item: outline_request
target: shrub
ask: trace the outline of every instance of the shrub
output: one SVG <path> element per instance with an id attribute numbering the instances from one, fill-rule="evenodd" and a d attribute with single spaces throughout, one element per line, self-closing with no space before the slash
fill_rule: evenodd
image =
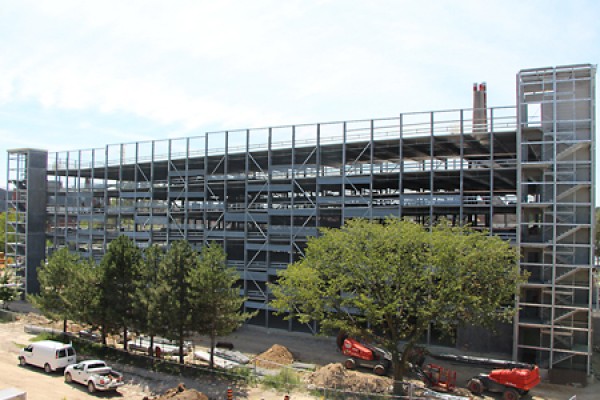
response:
<path id="1" fill-rule="evenodd" d="M 299 375 L 294 371 L 290 368 L 284 368 L 276 375 L 269 375 L 264 378 L 262 382 L 265 386 L 277 389 L 291 389 L 299 385 L 301 382 Z"/>

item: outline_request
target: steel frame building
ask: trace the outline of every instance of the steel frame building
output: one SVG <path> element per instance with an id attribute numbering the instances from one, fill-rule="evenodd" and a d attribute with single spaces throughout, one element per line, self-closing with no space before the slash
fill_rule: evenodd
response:
<path id="1" fill-rule="evenodd" d="M 510 341 L 513 357 L 551 368 L 569 367 L 590 373 L 592 345 L 594 203 L 595 65 L 575 65 L 521 71 L 517 77 L 517 107 L 487 108 L 484 86 L 475 86 L 474 109 L 401 114 L 392 118 L 213 132 L 197 137 L 108 145 L 104 148 L 50 153 L 27 149 L 9 150 L 8 187 L 14 193 L 8 204 L 18 216 L 11 228 L 21 233 L 15 243 L 7 244 L 7 256 L 22 262 L 22 273 L 31 289 L 39 261 L 26 257 L 40 226 L 31 202 L 33 193 L 45 212 L 45 240 L 51 240 L 53 250 L 65 246 L 86 256 L 100 258 L 111 240 L 120 235 L 130 236 L 140 248 L 185 239 L 198 247 L 213 241 L 224 245 L 229 263 L 241 273 L 241 293 L 249 298 L 244 307 L 260 311 L 256 323 L 295 330 L 307 328 L 271 315 L 267 282 L 273 282 L 278 272 L 302 256 L 308 238 L 317 235 L 320 227 L 339 227 L 349 218 L 379 219 L 392 216 L 408 218 L 427 225 L 443 217 L 457 224 L 469 224 L 510 241 L 522 251 L 521 267 L 532 274 L 516 302 L 520 309 Z M 47 156 L 47 166 L 41 172 L 33 163 Z"/>

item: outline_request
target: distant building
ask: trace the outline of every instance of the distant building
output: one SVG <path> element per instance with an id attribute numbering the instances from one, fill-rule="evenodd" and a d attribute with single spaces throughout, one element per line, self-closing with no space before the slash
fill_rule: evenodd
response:
<path id="1" fill-rule="evenodd" d="M 185 239 L 197 247 L 213 241 L 225 246 L 229 264 L 239 269 L 241 294 L 248 298 L 244 308 L 260 312 L 253 322 L 271 328 L 315 331 L 317 326 L 285 321 L 272 313 L 268 283 L 275 280 L 277 272 L 302 257 L 308 238 L 317 235 L 320 227 L 340 227 L 347 218 L 361 217 L 375 220 L 390 216 L 404 217 L 428 225 L 442 216 L 456 224 L 469 224 L 503 238 L 522 250 L 521 268 L 531 273 L 516 303 L 520 311 L 513 325 L 492 339 L 475 328 L 458 331 L 458 346 L 469 344 L 470 350 L 506 351 L 519 360 L 536 363 L 545 368 L 566 368 L 591 372 L 594 230 L 595 66 L 587 64 L 522 70 L 517 75 L 516 106 L 487 107 L 486 84 L 474 85 L 474 109 L 401 114 L 381 119 L 233 130 L 180 139 L 108 145 L 102 149 L 49 153 L 31 149 L 9 150 L 9 189 L 16 191 L 12 205 L 20 214 L 19 243 L 11 244 L 10 255 L 23 258 L 28 291 L 36 291 L 35 268 L 44 256 L 45 240 L 54 248 L 67 247 L 89 257 L 101 258 L 111 240 L 124 233 L 142 247 Z M 434 325 L 425 339 L 430 343 L 439 343 Z"/>

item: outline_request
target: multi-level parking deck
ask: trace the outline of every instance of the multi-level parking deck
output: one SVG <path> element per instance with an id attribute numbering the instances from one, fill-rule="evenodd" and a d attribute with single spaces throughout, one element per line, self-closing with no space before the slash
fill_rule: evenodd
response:
<path id="1" fill-rule="evenodd" d="M 474 88 L 474 109 L 401 114 L 392 118 L 284 126 L 216 132 L 187 138 L 109 145 L 104 148 L 51 153 L 48 158 L 47 234 L 53 248 L 67 246 L 85 256 L 100 258 L 113 238 L 127 234 L 141 247 L 184 239 L 198 247 L 213 241 L 224 245 L 229 264 L 239 269 L 241 294 L 247 297 L 245 308 L 260 311 L 254 323 L 293 330 L 315 330 L 317 326 L 301 326 L 272 315 L 268 283 L 275 281 L 277 272 L 302 257 L 308 238 L 318 235 L 320 228 L 339 227 L 349 218 L 381 219 L 390 216 L 408 218 L 428 225 L 443 217 L 457 224 L 468 224 L 504 238 L 520 248 L 523 255 L 521 266 L 532 274 L 517 300 L 521 312 L 515 322 L 513 334 L 494 339 L 498 349 L 512 351 L 513 358 L 538 363 L 547 368 L 566 367 L 590 371 L 593 248 L 594 226 L 593 169 L 595 90 L 595 67 L 586 65 L 520 71 L 516 107 L 487 108 L 484 91 Z M 17 149 L 14 154 L 27 157 L 29 153 Z M 428 341 L 436 341 L 434 325 Z"/>
<path id="2" fill-rule="evenodd" d="M 273 280 L 278 270 L 301 257 L 308 238 L 317 235 L 320 227 L 340 227 L 347 218 L 382 218 L 390 216 L 404 217 L 427 223 L 443 218 L 485 229 L 513 241 L 517 238 L 516 210 L 517 180 L 516 110 L 512 107 L 489 109 L 482 123 L 473 125 L 473 110 L 460 110 L 407 114 L 394 118 L 279 127 L 210 133 L 199 137 L 109 146 L 105 149 L 58 153 L 50 155 L 52 189 L 48 202 L 52 241 L 57 246 L 68 245 L 86 255 L 101 256 L 110 240 L 122 234 L 128 235 L 141 247 L 184 239 L 198 246 L 213 240 L 225 246 L 230 263 L 238 268 L 242 276 L 244 293 L 249 298 L 246 307 L 262 310 L 263 323 L 269 327 L 275 321 L 268 311 L 269 294 L 265 283 Z"/>

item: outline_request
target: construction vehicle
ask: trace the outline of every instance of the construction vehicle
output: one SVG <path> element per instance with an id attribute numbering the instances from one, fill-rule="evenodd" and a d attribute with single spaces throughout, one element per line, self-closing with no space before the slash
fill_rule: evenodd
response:
<path id="1" fill-rule="evenodd" d="M 352 338 L 346 337 L 342 339 L 338 338 L 338 346 L 343 354 L 349 357 L 344 362 L 344 366 L 348 369 L 354 369 L 358 367 L 362 367 L 371 368 L 375 374 L 381 376 L 386 375 L 391 363 L 391 357 L 390 353 L 378 347 L 371 345 L 362 343 Z"/>
<path id="2" fill-rule="evenodd" d="M 436 364 L 429 363 L 421 366 L 411 364 L 413 370 L 415 370 L 420 378 L 425 384 L 428 387 L 437 391 L 448 392 L 453 392 L 456 387 L 456 371 L 446 368 Z"/>
<path id="3" fill-rule="evenodd" d="M 467 387 L 473 394 L 480 395 L 485 391 L 501 393 L 503 400 L 517 400 L 522 396 L 526 395 L 530 390 L 540 383 L 539 367 L 531 365 L 525 368 L 495 369 L 488 373 L 479 375 L 470 379 L 467 384 Z"/>
<path id="4" fill-rule="evenodd" d="M 536 365 L 500 360 L 476 357 L 442 354 L 428 354 L 433 358 L 446 361 L 480 365 L 495 368 L 488 373 L 479 374 L 468 381 L 467 387 L 473 394 L 480 395 L 485 391 L 503 393 L 503 400 L 517 400 L 523 396 L 540 383 L 539 369 Z M 337 337 L 337 344 L 342 353 L 348 357 L 343 365 L 348 369 L 354 369 L 358 367 L 371 368 L 376 375 L 386 375 L 392 363 L 391 354 L 383 349 L 373 345 L 360 342 L 342 333 Z M 434 364 L 424 364 L 424 352 L 416 349 L 409 359 L 411 367 L 429 388 L 446 392 L 452 392 L 456 387 L 456 371 Z"/>
<path id="5" fill-rule="evenodd" d="M 434 359 L 471 364 L 494 368 L 488 373 L 482 373 L 470 379 L 467 383 L 467 387 L 473 394 L 480 395 L 485 391 L 501 393 L 503 400 L 516 400 L 525 395 L 532 389 L 540 383 L 539 367 L 531 364 L 509 361 L 468 356 L 463 356 L 446 354 L 432 355 Z"/>
<path id="6" fill-rule="evenodd" d="M 346 368 L 351 370 L 360 367 L 368 368 L 372 369 L 375 374 L 380 376 L 386 375 L 392 363 L 392 358 L 389 352 L 374 345 L 362 343 L 344 334 L 338 335 L 337 342 L 339 348 L 343 354 L 349 357 L 343 362 Z M 421 347 L 412 351 L 409 357 L 409 362 L 412 370 L 423 380 L 427 387 L 446 392 L 452 392 L 456 386 L 456 372 L 435 364 L 428 364 L 424 365 L 424 351 Z"/>

